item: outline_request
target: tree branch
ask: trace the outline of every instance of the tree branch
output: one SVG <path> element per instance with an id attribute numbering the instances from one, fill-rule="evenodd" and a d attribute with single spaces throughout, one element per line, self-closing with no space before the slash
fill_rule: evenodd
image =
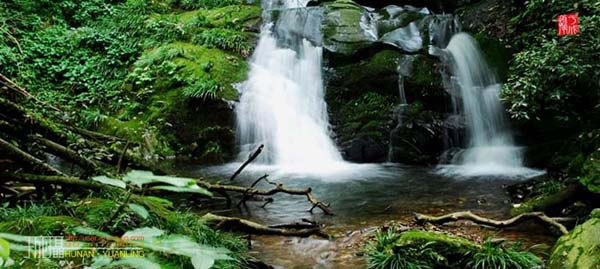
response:
<path id="1" fill-rule="evenodd" d="M 281 235 L 288 236 L 294 236 L 307 237 L 311 235 L 317 235 L 327 237 L 326 235 L 322 233 L 320 228 L 316 225 L 303 224 L 299 225 L 290 224 L 273 226 L 268 226 L 247 220 L 238 218 L 221 216 L 208 213 L 201 217 L 201 219 L 209 223 L 215 223 L 216 228 L 226 229 L 255 234 Z"/>
<path id="2" fill-rule="evenodd" d="M 26 162 L 34 166 L 39 167 L 46 171 L 46 172 L 50 172 L 57 175 L 66 176 L 66 174 L 37 158 L 22 150 L 8 142 L 0 138 L 0 148 L 4 149 L 11 154 L 25 162 Z"/>
<path id="3" fill-rule="evenodd" d="M 235 173 L 231 176 L 230 181 L 233 181 L 242 171 L 248 164 L 258 157 L 259 154 L 261 153 L 264 146 L 264 145 L 261 144 L 254 153 L 250 155 L 248 159 L 235 171 Z"/>
<path id="4" fill-rule="evenodd" d="M 542 212 L 533 212 L 521 214 L 506 220 L 495 220 L 479 216 L 469 211 L 462 211 L 440 216 L 433 216 L 415 213 L 415 218 L 418 223 L 425 223 L 425 222 L 437 224 L 442 224 L 448 222 L 452 222 L 460 220 L 469 220 L 475 223 L 501 228 L 516 225 L 524 221 L 532 219 L 532 220 L 536 220 L 556 228 L 563 234 L 569 233 L 567 229 L 561 222 L 572 221 L 572 218 L 552 218 L 547 216 Z"/>

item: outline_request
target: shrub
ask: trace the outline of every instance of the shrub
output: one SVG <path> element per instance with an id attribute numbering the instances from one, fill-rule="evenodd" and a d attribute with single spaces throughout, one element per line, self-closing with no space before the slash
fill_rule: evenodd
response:
<path id="1" fill-rule="evenodd" d="M 596 103 L 600 83 L 597 79 L 600 75 L 600 55 L 596 52 L 600 50 L 600 7 L 595 0 L 587 0 L 575 2 L 568 0 L 534 0 L 528 1 L 522 12 L 512 20 L 515 33 L 520 34 L 515 39 L 515 43 L 519 51 L 515 56 L 509 71 L 509 76 L 503 89 L 502 96 L 509 104 L 509 111 L 514 118 L 531 119 L 554 118 L 560 120 L 579 120 L 584 116 L 590 114 L 590 110 L 599 109 Z M 581 33 L 573 36 L 558 36 L 556 28 L 556 17 L 562 13 L 579 12 Z"/>

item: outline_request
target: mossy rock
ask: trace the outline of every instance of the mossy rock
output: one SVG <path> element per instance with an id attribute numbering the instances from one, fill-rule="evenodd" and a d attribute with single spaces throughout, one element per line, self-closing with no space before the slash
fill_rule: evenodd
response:
<path id="1" fill-rule="evenodd" d="M 184 42 L 174 42 L 160 48 L 174 48 L 183 50 L 183 55 L 174 58 L 173 61 L 178 67 L 178 73 L 185 81 L 198 81 L 202 80 L 213 79 L 219 82 L 223 86 L 223 90 L 219 93 L 217 97 L 225 100 L 236 100 L 238 97 L 237 91 L 230 84 L 240 82 L 246 79 L 248 68 L 246 61 L 242 57 L 219 49 L 209 48 Z M 146 53 L 153 53 L 157 51 L 156 49 Z M 204 67 L 210 65 L 210 69 Z"/>
<path id="2" fill-rule="evenodd" d="M 178 21 L 183 24 L 193 24 L 202 21 L 209 27 L 230 28 L 236 28 L 240 29 L 247 28 L 259 23 L 261 19 L 261 13 L 262 11 L 260 7 L 255 5 L 230 5 L 224 7 L 212 9 L 202 9 L 184 12 L 171 15 L 177 18 Z"/>
<path id="3" fill-rule="evenodd" d="M 247 62 L 241 56 L 218 49 L 213 49 L 184 42 L 174 42 L 145 52 L 139 59 L 137 65 L 144 66 L 148 63 L 152 63 L 169 55 L 163 62 L 167 61 L 175 65 L 174 72 L 167 77 L 155 79 L 152 84 L 138 90 L 134 88 L 129 90 L 145 94 L 141 105 L 130 111 L 125 111 L 115 117 L 106 119 L 99 127 L 99 131 L 105 133 L 128 139 L 143 146 L 141 151 L 143 155 L 152 157 L 156 154 L 162 156 L 168 156 L 176 154 L 186 154 L 199 150 L 188 146 L 198 142 L 200 131 L 210 127 L 230 128 L 232 121 L 232 110 L 226 102 L 237 100 L 238 92 L 231 84 L 244 81 L 248 70 Z M 217 81 L 221 87 L 213 99 L 189 98 L 183 95 L 184 82 L 208 81 Z M 199 154 L 218 161 L 223 161 L 233 151 L 232 142 L 233 138 L 221 136 L 219 141 L 213 141 L 212 146 L 198 145 L 212 154 Z M 179 82 L 173 82 L 172 77 L 178 78 Z M 220 156 L 214 157 L 217 148 Z"/>
<path id="4" fill-rule="evenodd" d="M 378 52 L 371 57 L 363 61 L 335 67 L 334 73 L 329 79 L 329 84 L 333 86 L 344 87 L 350 90 L 350 97 L 355 97 L 360 95 L 367 90 L 374 91 L 383 94 L 398 95 L 398 63 L 404 56 L 400 52 L 392 50 L 383 50 Z M 334 98 L 341 98 L 339 96 Z"/>
<path id="5" fill-rule="evenodd" d="M 83 225 L 82 221 L 76 218 L 68 216 L 40 216 L 35 218 L 9 221 L 0 223 L 0 232 L 5 233 L 11 233 L 32 236 L 41 236 L 58 235 L 68 233 L 74 228 Z"/>
<path id="6" fill-rule="evenodd" d="M 338 0 L 333 2 L 325 3 L 324 6 L 325 7 L 322 25 L 322 30 L 324 41 L 324 48 L 331 52 L 338 53 L 344 55 L 351 55 L 355 53 L 359 50 L 370 46 L 377 38 L 369 36 L 361 27 L 361 18 L 366 10 L 351 0 Z"/>
<path id="7" fill-rule="evenodd" d="M 560 237 L 554 247 L 548 262 L 548 269 L 586 268 L 595 269 L 600 268 L 600 218 L 594 217 L 584 223 L 577 226 L 567 234 Z M 598 214 L 593 215 L 597 216 Z"/>
<path id="8" fill-rule="evenodd" d="M 446 234 L 445 233 L 424 231 L 412 230 L 402 232 L 396 241 L 395 246 L 400 248 L 405 247 L 418 247 L 427 244 L 432 244 L 431 247 L 435 249 L 439 253 L 446 257 L 462 257 L 467 253 L 476 250 L 481 246 L 469 240 L 464 238 Z"/>
<path id="9" fill-rule="evenodd" d="M 511 210 L 511 215 L 515 216 L 521 214 L 536 211 L 545 211 L 552 208 L 558 207 L 569 202 L 571 197 L 577 192 L 577 186 L 573 184 L 565 187 L 562 189 L 554 193 L 546 193 L 535 196 L 526 201 L 519 206 Z"/>

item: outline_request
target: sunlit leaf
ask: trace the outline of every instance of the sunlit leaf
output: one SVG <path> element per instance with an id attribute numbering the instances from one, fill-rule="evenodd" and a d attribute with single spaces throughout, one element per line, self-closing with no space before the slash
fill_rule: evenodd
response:
<path id="1" fill-rule="evenodd" d="M 196 184 L 195 180 L 188 178 L 168 176 L 162 176 L 154 175 L 152 172 L 148 171 L 132 170 L 122 179 L 127 182 L 131 182 L 141 187 L 142 185 L 150 183 L 158 182 L 165 183 L 171 185 L 180 187 L 189 186 Z"/>
<path id="2" fill-rule="evenodd" d="M 149 215 L 149 213 L 146 209 L 146 208 L 140 205 L 134 203 L 130 203 L 129 202 L 128 207 L 138 215 L 144 219 L 147 219 Z"/>
<path id="3" fill-rule="evenodd" d="M 192 185 L 194 186 L 185 187 L 171 186 L 156 186 L 151 188 L 151 189 L 156 190 L 163 190 L 173 192 L 182 192 L 195 193 L 202 194 L 207 196 L 212 197 L 212 193 L 203 188 L 200 187 L 196 185 Z"/>
<path id="4" fill-rule="evenodd" d="M 8 259 L 10 255 L 10 251 L 9 242 L 1 238 L 0 239 L 0 254 L 1 262 L 3 263 L 0 263 L 1 264 L 3 265 Z"/>
<path id="5" fill-rule="evenodd" d="M 92 180 L 97 181 L 104 184 L 113 186 L 125 189 L 126 187 L 126 183 L 120 180 L 109 178 L 105 176 L 96 176 L 98 177 L 93 177 Z"/>
<path id="6" fill-rule="evenodd" d="M 164 231 L 157 228 L 151 227 L 142 227 L 144 228 L 140 228 L 130 231 L 129 231 L 124 234 L 123 234 L 122 238 L 133 237 L 137 237 L 144 238 L 144 240 L 146 240 L 163 235 Z"/>

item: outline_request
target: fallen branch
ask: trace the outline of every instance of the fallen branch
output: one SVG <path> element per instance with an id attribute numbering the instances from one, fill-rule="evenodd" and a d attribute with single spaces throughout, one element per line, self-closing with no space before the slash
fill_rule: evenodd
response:
<path id="1" fill-rule="evenodd" d="M 44 146 L 48 149 L 48 151 L 66 160 L 73 162 L 82 167 L 86 169 L 100 174 L 105 174 L 100 168 L 98 164 L 93 161 L 82 156 L 78 153 L 64 146 L 43 137 L 35 136 L 30 136 L 30 137 Z"/>
<path id="2" fill-rule="evenodd" d="M 240 232 L 245 232 L 255 234 L 275 235 L 307 237 L 313 235 L 317 235 L 327 237 L 327 235 L 323 234 L 320 228 L 316 225 L 307 226 L 306 224 L 298 225 L 291 224 L 275 226 L 268 226 L 240 218 L 220 216 L 208 213 L 201 217 L 202 220 L 209 223 L 214 223 L 216 228 L 232 230 Z"/>
<path id="3" fill-rule="evenodd" d="M 329 205 L 317 200 L 312 194 L 312 188 L 302 189 L 291 189 L 285 188 L 282 184 L 278 184 L 272 183 L 277 187 L 267 190 L 263 190 L 252 188 L 230 185 L 213 184 L 203 181 L 197 181 L 198 185 L 207 189 L 210 191 L 219 193 L 226 192 L 231 192 L 240 193 L 244 195 L 248 195 L 249 197 L 256 196 L 270 196 L 274 195 L 278 193 L 284 193 L 292 195 L 297 195 L 306 196 L 308 201 L 313 205 L 308 211 L 311 212 L 316 208 L 321 209 L 325 214 L 329 215 L 333 215 L 333 212 L 329 209 Z"/>
<path id="4" fill-rule="evenodd" d="M 307 200 L 313 205 L 309 211 L 310 213 L 317 207 L 323 211 L 326 215 L 333 215 L 332 211 L 329 209 L 329 205 L 323 203 L 314 198 L 311 188 L 305 189 L 289 189 L 280 184 L 271 183 L 276 185 L 275 188 L 268 190 L 262 190 L 232 185 L 213 184 L 203 181 L 197 180 L 197 184 L 212 192 L 221 193 L 225 193 L 230 192 L 244 194 L 252 196 L 271 196 L 280 193 L 286 193 L 292 195 L 301 195 L 307 197 Z M 64 176 L 48 176 L 20 173 L 0 173 L 0 177 L 7 181 L 13 180 L 14 181 L 34 183 L 67 185 L 78 186 L 95 190 L 102 189 L 116 189 L 113 187 L 92 181 L 87 181 L 76 177 Z M 272 199 L 267 199 L 267 202 L 272 201 Z"/>
<path id="5" fill-rule="evenodd" d="M 92 181 L 83 180 L 77 177 L 65 176 L 55 176 L 41 175 L 22 173 L 0 173 L 0 178 L 2 178 L 4 182 L 9 181 L 14 181 L 31 183 L 40 184 L 53 184 L 62 185 L 83 187 L 89 189 L 95 190 L 110 189 L 116 189 L 118 188 Z"/>
<path id="6" fill-rule="evenodd" d="M 248 159 L 235 171 L 235 173 L 231 176 L 230 181 L 233 181 L 242 171 L 248 164 L 258 157 L 259 154 L 261 153 L 264 146 L 264 145 L 261 144 L 254 153 L 250 155 Z"/>
<path id="7" fill-rule="evenodd" d="M 61 112 L 62 112 L 60 109 L 40 100 L 36 97 L 31 94 L 22 87 L 17 84 L 5 76 L 1 74 L 0 75 L 0 82 L 9 88 L 10 88 L 20 93 L 24 96 L 28 98 L 32 99 L 38 103 L 49 107 L 56 111 Z"/>
<path id="8" fill-rule="evenodd" d="M 442 224 L 448 222 L 452 222 L 460 220 L 469 220 L 475 223 L 500 228 L 502 228 L 516 225 L 524 221 L 532 219 L 532 220 L 536 220 L 556 228 L 563 234 L 569 233 L 567 229 L 561 222 L 573 221 L 573 218 L 554 218 L 546 216 L 543 212 L 533 212 L 521 214 L 506 220 L 495 220 L 479 216 L 469 211 L 462 211 L 440 216 L 433 216 L 415 213 L 415 218 L 418 223 L 424 223 L 426 222 L 436 224 Z"/>
<path id="9" fill-rule="evenodd" d="M 46 171 L 57 175 L 66 176 L 66 174 L 37 158 L 22 150 L 16 146 L 0 138 L 0 148 L 4 149 L 10 154 L 33 166 L 38 167 Z"/>

